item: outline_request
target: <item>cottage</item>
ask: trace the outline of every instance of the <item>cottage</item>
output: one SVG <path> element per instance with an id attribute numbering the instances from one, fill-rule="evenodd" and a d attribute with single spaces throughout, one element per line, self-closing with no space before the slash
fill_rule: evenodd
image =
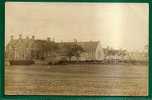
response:
<path id="1" fill-rule="evenodd" d="M 89 60 L 103 60 L 104 58 L 104 54 L 103 49 L 99 41 L 93 41 L 83 42 L 79 42 L 75 41 L 77 42 L 58 42 L 59 47 L 61 48 L 59 52 L 60 54 L 64 55 L 65 51 L 64 50 L 65 46 L 68 45 L 76 44 L 82 47 L 84 51 L 83 54 L 82 52 L 79 58 L 81 59 L 78 59 L 82 61 Z M 76 57 L 72 57 L 72 60 L 76 60 Z"/>

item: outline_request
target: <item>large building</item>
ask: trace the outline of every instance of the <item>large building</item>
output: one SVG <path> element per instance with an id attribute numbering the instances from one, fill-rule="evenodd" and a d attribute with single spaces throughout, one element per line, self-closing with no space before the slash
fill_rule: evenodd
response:
<path id="1" fill-rule="evenodd" d="M 48 40 L 39 40 L 34 38 L 36 37 L 32 36 L 32 38 L 26 37 L 27 38 L 22 38 L 22 37 L 20 34 L 18 39 L 14 39 L 12 35 L 11 38 L 11 39 L 7 45 L 6 44 L 5 55 L 7 60 L 42 60 L 51 59 L 49 60 L 60 59 L 63 57 L 66 58 L 65 49 L 66 49 L 66 45 L 71 45 L 76 44 L 82 47 L 84 51 L 80 55 L 79 60 L 103 60 L 104 58 L 104 54 L 103 49 L 99 41 L 95 41 L 79 42 L 76 41 L 72 42 L 56 42 L 52 40 L 49 38 L 46 39 Z M 73 55 L 72 60 L 76 60 L 76 59 Z"/>

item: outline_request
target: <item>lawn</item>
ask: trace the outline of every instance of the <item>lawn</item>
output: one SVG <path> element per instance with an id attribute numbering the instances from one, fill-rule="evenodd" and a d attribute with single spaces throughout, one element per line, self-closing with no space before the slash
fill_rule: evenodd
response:
<path id="1" fill-rule="evenodd" d="M 126 64 L 116 65 L 91 64 L 87 65 L 87 64 L 82 65 L 77 64 L 73 65 L 21 65 L 5 66 L 5 94 L 10 95 L 102 95 L 107 96 L 111 95 L 120 96 L 124 95 L 125 96 L 139 96 L 143 95 L 144 96 L 148 95 L 148 66 L 146 65 L 130 65 Z"/>

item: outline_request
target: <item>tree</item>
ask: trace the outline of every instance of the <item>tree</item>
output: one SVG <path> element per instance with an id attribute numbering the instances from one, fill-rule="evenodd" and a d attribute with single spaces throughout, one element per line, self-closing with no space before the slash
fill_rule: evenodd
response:
<path id="1" fill-rule="evenodd" d="M 75 47 L 73 49 L 74 55 L 77 59 L 78 62 L 80 56 L 83 51 L 84 53 L 84 49 L 79 45 L 76 44 L 72 46 Z"/>
<path id="2" fill-rule="evenodd" d="M 68 58 L 70 62 L 73 55 L 74 57 L 73 49 L 72 51 L 72 46 L 68 45 L 67 44 L 65 48 L 66 50 L 65 49 L 65 54 Z"/>
<path id="3" fill-rule="evenodd" d="M 108 47 L 106 48 L 104 48 L 104 53 L 106 59 L 108 57 L 114 55 L 114 52 L 112 48 Z"/>
<path id="4" fill-rule="evenodd" d="M 66 45 L 66 55 L 69 59 L 70 62 L 71 60 L 71 59 L 74 55 L 77 59 L 78 61 L 79 59 L 79 58 L 82 52 L 84 52 L 83 48 L 79 45 L 75 44 L 70 44 L 72 45 Z"/>

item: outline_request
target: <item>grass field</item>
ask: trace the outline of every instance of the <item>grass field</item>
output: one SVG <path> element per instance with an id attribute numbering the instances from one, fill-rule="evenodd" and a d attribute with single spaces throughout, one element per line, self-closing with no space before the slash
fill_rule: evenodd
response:
<path id="1" fill-rule="evenodd" d="M 144 96 L 148 95 L 148 66 L 146 65 L 126 65 L 128 64 L 120 65 L 112 65 L 92 64 L 88 65 L 83 65 L 31 65 L 5 66 L 5 94 L 8 95 L 98 95 L 111 96 L 109 95 L 116 96 Z"/>

